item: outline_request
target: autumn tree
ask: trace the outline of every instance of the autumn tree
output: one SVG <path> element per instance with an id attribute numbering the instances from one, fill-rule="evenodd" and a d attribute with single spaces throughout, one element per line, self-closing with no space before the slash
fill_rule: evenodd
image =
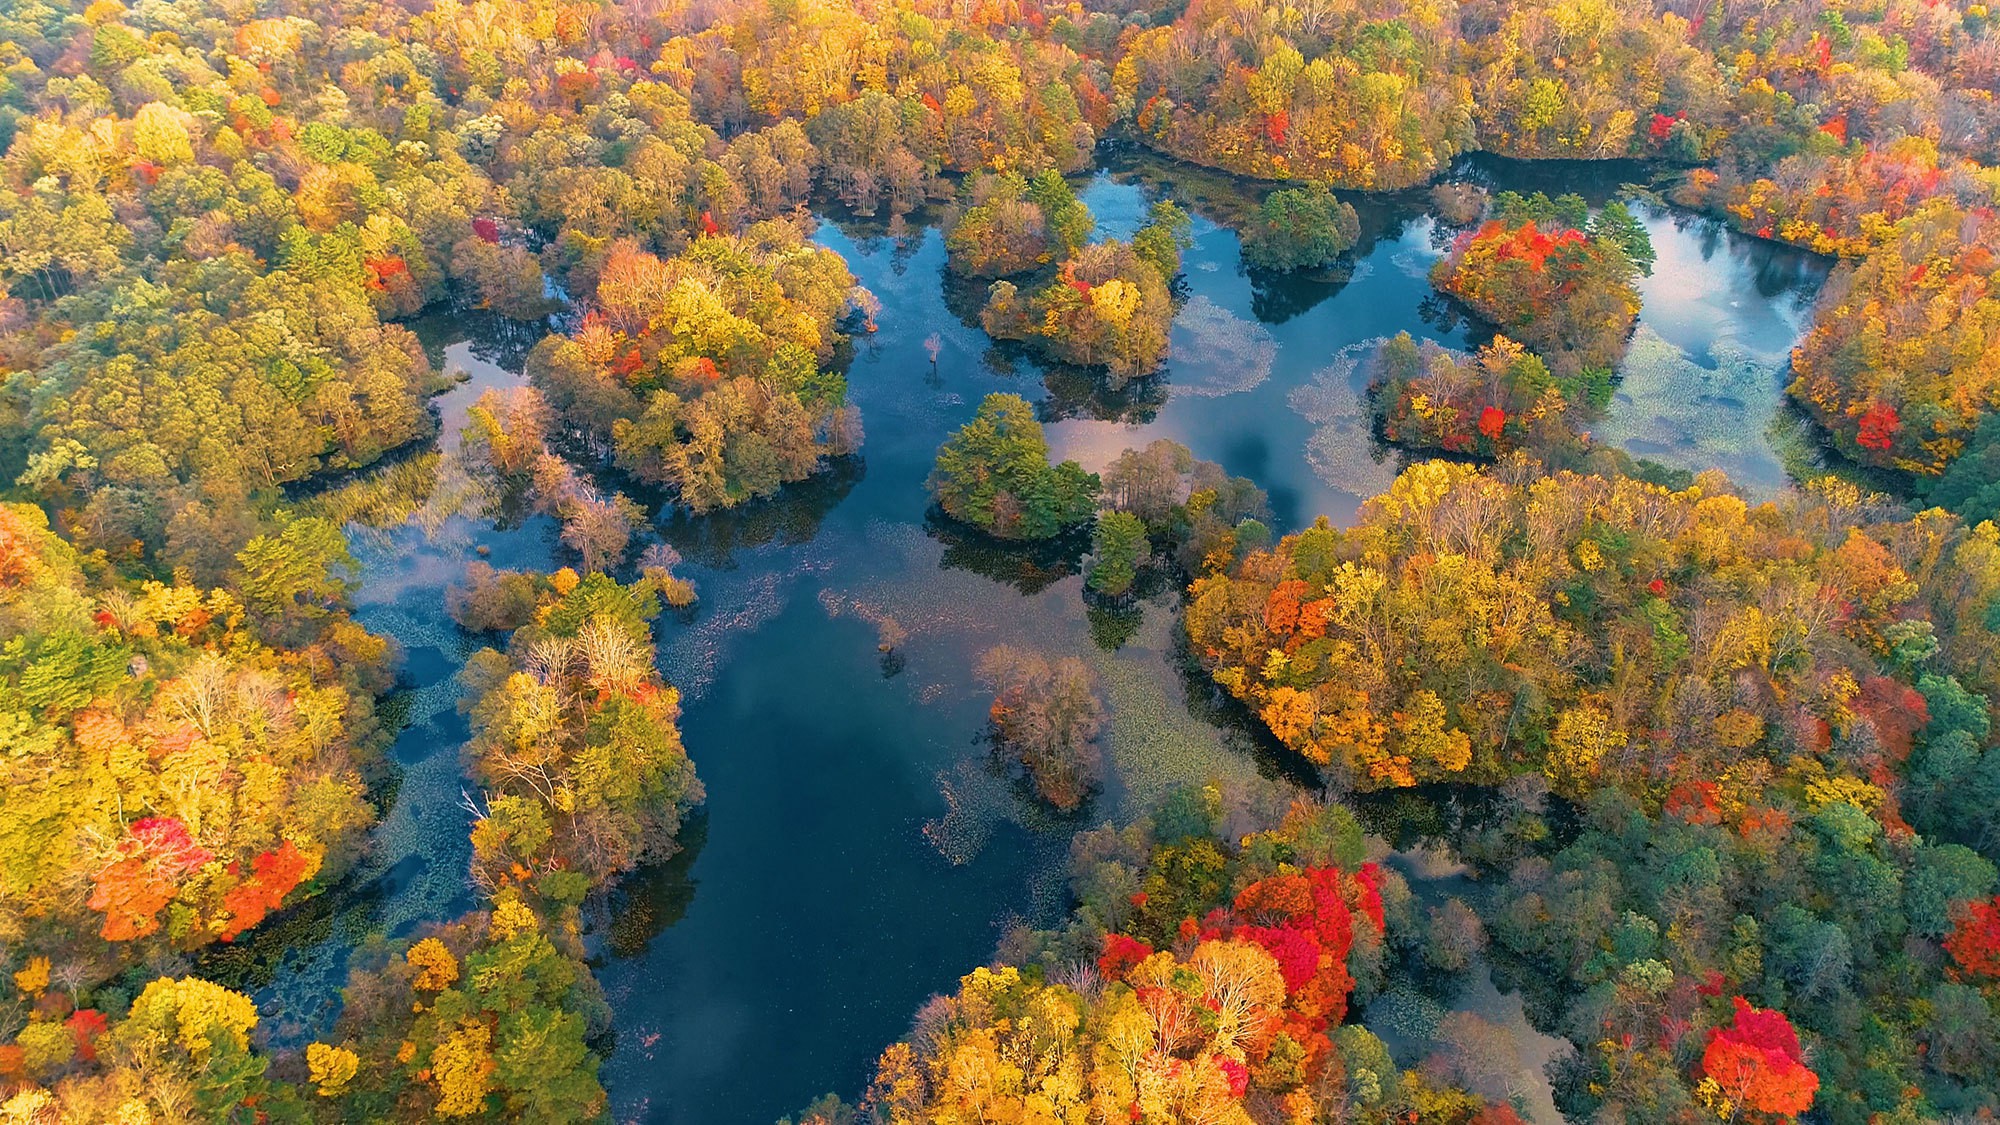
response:
<path id="1" fill-rule="evenodd" d="M 1099 784 L 1104 762 L 1096 740 L 1104 727 L 1104 711 L 1093 674 L 1083 662 L 1073 657 L 1052 659 L 1036 652 L 1001 645 L 981 655 L 978 674 L 996 693 L 989 712 L 997 747 L 1018 760 L 1026 770 L 1038 795 L 1055 807 L 1066 811 L 1076 809 Z"/>

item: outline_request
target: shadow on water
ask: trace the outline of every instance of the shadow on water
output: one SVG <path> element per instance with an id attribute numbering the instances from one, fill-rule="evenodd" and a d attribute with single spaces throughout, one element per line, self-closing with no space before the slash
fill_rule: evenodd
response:
<path id="1" fill-rule="evenodd" d="M 624 877 L 607 900 L 595 905 L 588 920 L 593 930 L 602 936 L 605 954 L 615 959 L 640 955 L 655 937 L 682 919 L 694 899 L 698 884 L 691 871 L 708 839 L 708 814 L 698 809 L 683 825 L 679 835 L 680 850 L 663 862 L 649 865 Z"/>
<path id="2" fill-rule="evenodd" d="M 1157 375 L 1127 381 L 1113 389 L 1102 375 L 1070 365 L 1050 364 L 1042 382 L 1048 394 L 1036 407 L 1038 418 L 1045 423 L 1079 419 L 1142 426 L 1154 421 L 1172 393 L 1168 379 Z"/>
<path id="3" fill-rule="evenodd" d="M 451 344 L 469 344 L 469 356 L 479 363 L 514 372 L 522 371 L 528 353 L 553 331 L 549 321 L 517 321 L 491 311 L 470 306 L 458 299 L 443 309 L 429 311 L 402 324 L 416 335 L 433 367 L 441 370 L 447 366 L 446 350 Z"/>
<path id="4" fill-rule="evenodd" d="M 1024 596 L 1038 595 L 1056 583 L 1082 572 L 1082 559 L 1089 549 L 1088 535 L 1072 533 L 1054 539 L 1029 543 L 1016 543 L 995 538 L 952 519 L 934 508 L 925 516 L 924 533 L 944 547 L 938 567 L 966 571 L 1011 587 Z"/>
<path id="5" fill-rule="evenodd" d="M 1336 296 L 1355 279 L 1356 271 L 1351 261 L 1322 269 L 1287 273 L 1245 268 L 1252 290 L 1252 310 L 1259 323 L 1280 324 L 1305 314 Z"/>
<path id="6" fill-rule="evenodd" d="M 778 494 L 722 511 L 697 516 L 681 507 L 666 507 L 666 516 L 655 523 L 657 533 L 686 559 L 712 569 L 733 569 L 738 555 L 771 545 L 794 546 L 813 541 L 825 519 L 867 475 L 866 457 L 856 455 L 832 459 L 824 471 L 802 482 L 785 486 Z M 636 496 L 655 510 L 663 509 L 658 496 L 635 492 Z"/>

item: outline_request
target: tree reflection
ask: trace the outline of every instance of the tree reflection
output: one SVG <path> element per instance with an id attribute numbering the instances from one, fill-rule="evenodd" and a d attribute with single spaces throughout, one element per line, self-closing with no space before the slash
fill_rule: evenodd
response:
<path id="1" fill-rule="evenodd" d="M 736 507 L 697 516 L 677 506 L 655 524 L 659 535 L 688 561 L 714 569 L 731 568 L 737 551 L 750 550 L 771 544 L 796 545 L 814 540 L 827 514 L 837 507 L 865 476 L 866 465 L 864 457 L 852 456 L 832 459 L 825 470 L 801 482 L 789 484 L 773 496 L 744 503 Z"/>
<path id="2" fill-rule="evenodd" d="M 665 861 L 640 868 L 620 880 L 615 890 L 593 909 L 592 926 L 606 935 L 608 953 L 618 960 L 643 955 L 654 938 L 681 920 L 692 902 L 698 883 L 690 873 L 706 842 L 710 823 L 705 810 L 691 814 L 679 833 L 680 850 Z"/>
<path id="3" fill-rule="evenodd" d="M 1021 543 L 1001 541 L 950 519 L 934 506 L 925 516 L 924 533 L 944 546 L 939 568 L 964 570 L 1013 587 L 1024 595 L 1036 595 L 1057 582 L 1081 572 L 1081 560 L 1090 547 L 1088 534 L 1072 533 L 1049 540 Z"/>

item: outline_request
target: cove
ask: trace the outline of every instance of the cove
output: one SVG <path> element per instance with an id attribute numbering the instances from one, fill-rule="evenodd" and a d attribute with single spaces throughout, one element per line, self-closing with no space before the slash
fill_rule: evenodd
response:
<path id="1" fill-rule="evenodd" d="M 1037 402 L 1056 452 L 1097 469 L 1125 448 L 1168 437 L 1268 490 L 1280 533 L 1324 515 L 1342 522 L 1395 475 L 1401 458 L 1373 440 L 1363 391 L 1368 346 L 1401 330 L 1457 348 L 1476 347 L 1485 332 L 1432 294 L 1426 274 L 1447 241 L 1418 192 L 1356 200 L 1364 231 L 1350 263 L 1305 277 L 1247 275 L 1228 223 L 1257 203 L 1256 189 L 1210 173 L 1140 158 L 1114 157 L 1081 191 L 1105 234 L 1126 236 L 1163 192 L 1196 215 L 1172 357 L 1163 373 L 1119 388 L 994 345 L 976 325 L 976 297 L 946 277 L 940 232 L 829 216 L 818 233 L 882 302 L 878 332 L 857 339 L 848 384 L 867 426 L 862 453 L 770 501 L 704 518 L 668 517 L 655 530 L 682 553 L 700 604 L 656 623 L 664 675 L 684 692 L 683 734 L 709 794 L 676 859 L 630 878 L 598 921 L 596 971 L 617 1014 L 617 1041 L 603 1073 L 619 1121 L 767 1124 L 829 1089 L 851 1097 L 924 1000 L 988 958 L 1008 924 L 1053 922 L 1065 907 L 1063 857 L 1076 830 L 1130 817 L 1173 786 L 1256 774 L 1304 780 L 1179 658 L 1176 596 L 1162 591 L 1118 621 L 1085 608 L 1077 558 L 1004 552 L 935 520 L 923 486 L 938 444 L 992 391 L 1015 391 Z M 456 515 L 361 536 L 360 621 L 405 647 L 408 723 L 394 751 L 405 771 L 364 886 L 321 922 L 326 934 L 261 971 L 259 1001 L 279 1025 L 319 1026 L 335 1008 L 346 951 L 367 930 L 402 934 L 468 907 L 454 674 L 474 647 L 443 613 L 443 592 L 481 548 L 494 566 L 557 566 L 553 527 L 537 520 L 506 528 Z M 1662 207 L 1640 208 L 1658 255 L 1632 352 L 1599 438 L 1681 469 L 1725 468 L 1756 492 L 1785 484 L 1784 362 L 1827 267 L 1818 260 Z M 1075 818 L 1047 815 L 989 767 L 980 739 L 988 700 L 971 673 L 981 651 L 1002 642 L 1084 657 L 1097 669 L 1111 712 L 1107 790 Z M 518 381 L 524 333 L 481 317 L 451 317 L 420 326 L 447 366 L 471 377 L 439 400 L 443 448 L 481 388 Z M 1640 169 L 1476 161 L 1462 172 L 1496 189 L 1578 191 L 1599 203 Z M 1522 1060 L 1536 1058 L 1536 1034 L 1491 984 L 1460 1000 L 1519 1030 Z M 889 618 L 910 635 L 892 655 L 879 652 L 877 624 Z M 1394 1037 L 1408 1065 L 1422 1056 L 1422 1038 Z"/>

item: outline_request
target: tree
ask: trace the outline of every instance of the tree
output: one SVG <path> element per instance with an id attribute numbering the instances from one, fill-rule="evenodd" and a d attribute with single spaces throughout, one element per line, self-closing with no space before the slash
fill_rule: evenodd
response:
<path id="1" fill-rule="evenodd" d="M 1793 1118 L 1810 1108 L 1819 1085 L 1818 1077 L 1806 1067 L 1796 1033 L 1782 1012 L 1755 1008 L 1741 997 L 1734 997 L 1733 1025 L 1712 1030 L 1700 1063 L 1703 1077 L 1716 1083 L 1722 1093 L 1738 1105 L 1776 1117 Z"/>
<path id="2" fill-rule="evenodd" d="M 929 480 L 930 491 L 946 514 L 1004 539 L 1046 539 L 1089 519 L 1100 482 L 1071 461 L 1050 465 L 1045 437 L 1030 405 L 1016 394 L 988 394 L 974 417 L 941 446 Z"/>
<path id="3" fill-rule="evenodd" d="M 1120 511 L 1107 511 L 1098 516 L 1092 545 L 1094 556 L 1088 576 L 1088 584 L 1091 589 L 1110 597 L 1121 597 L 1131 589 L 1138 566 L 1150 552 L 1145 523 L 1138 516 Z"/>
<path id="4" fill-rule="evenodd" d="M 1944 946 L 1961 973 L 1974 980 L 2000 980 L 2000 896 L 1990 900 L 1969 902 L 1962 905 L 1954 915 L 1952 930 L 1944 941 Z"/>
<path id="5" fill-rule="evenodd" d="M 1103 706 L 1098 698 L 1095 679 L 1085 664 L 1074 658 L 1051 659 L 1036 653 L 999 645 L 981 656 L 978 675 L 996 691 L 990 714 L 997 745 L 1017 758 L 1027 771 L 1038 794 L 1056 808 L 1067 811 L 1077 808 L 1098 784 L 1103 762 L 1095 742 L 1103 726 Z"/>
<path id="6" fill-rule="evenodd" d="M 1450 252 L 1433 269 L 1432 282 L 1438 289 L 1459 299 L 1502 330 L 1537 349 L 1555 373 L 1567 377 L 1588 369 L 1611 369 L 1623 354 L 1640 301 L 1632 282 L 1639 272 L 1622 240 L 1636 238 L 1624 227 L 1579 229 L 1584 224 L 1571 207 L 1537 196 L 1526 199 L 1504 196 L 1496 202 L 1495 218 L 1455 239 Z"/>
<path id="7" fill-rule="evenodd" d="M 1175 303 L 1169 284 L 1179 270 L 1180 254 L 1189 242 L 1189 218 L 1169 201 L 1154 205 L 1150 221 L 1127 243 L 1107 241 L 1085 245 L 1060 262 L 1053 278 L 1025 298 L 1013 283 L 999 280 L 990 287 L 980 324 L 996 338 L 1022 340 L 1056 360 L 1106 370 L 1115 386 L 1153 372 L 1166 357 Z"/>
<path id="8" fill-rule="evenodd" d="M 281 626 L 324 619 L 333 609 L 344 606 L 354 587 L 359 567 L 339 529 L 324 519 L 308 518 L 292 521 L 275 535 L 259 535 L 236 556 L 241 569 L 237 584 L 247 604 Z"/>
<path id="9" fill-rule="evenodd" d="M 1255 222 L 1243 234 L 1243 258 L 1250 266 L 1277 271 L 1308 269 L 1324 266 L 1352 248 L 1359 234 L 1359 218 L 1351 205 L 1336 199 L 1322 183 L 1308 187 L 1273 191 L 1262 203 Z"/>

